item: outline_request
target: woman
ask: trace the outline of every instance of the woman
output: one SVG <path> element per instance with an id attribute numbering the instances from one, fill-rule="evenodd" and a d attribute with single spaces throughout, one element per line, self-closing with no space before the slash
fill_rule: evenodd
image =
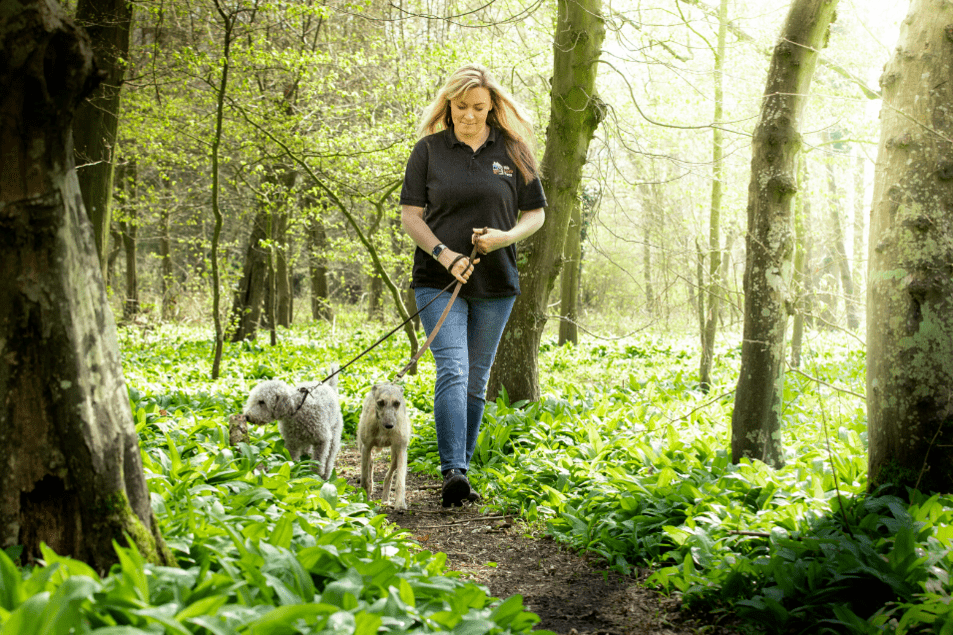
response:
<path id="1" fill-rule="evenodd" d="M 545 196 L 537 173 L 532 126 L 520 107 L 482 65 L 468 64 L 452 74 L 423 115 L 419 130 L 420 137 L 408 161 L 400 199 L 402 226 L 419 247 L 415 250 L 412 282 L 418 307 L 424 307 L 455 279 L 462 284 L 459 296 L 431 345 L 438 371 L 434 391 L 434 414 L 443 481 L 442 505 L 446 507 L 480 499 L 466 477 L 481 425 L 489 373 L 504 328 L 519 290 L 515 243 L 535 233 L 544 223 Z M 445 293 L 421 312 L 421 320 L 429 335 L 449 301 L 450 293 Z M 471 263 L 469 256 L 475 246 L 479 256 Z"/>

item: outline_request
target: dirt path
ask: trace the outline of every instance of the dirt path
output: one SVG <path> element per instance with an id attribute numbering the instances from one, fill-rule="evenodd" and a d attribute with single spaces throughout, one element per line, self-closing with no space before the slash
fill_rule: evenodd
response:
<path id="1" fill-rule="evenodd" d="M 487 587 L 495 597 L 506 598 L 517 593 L 523 597 L 525 607 L 542 618 L 538 627 L 564 635 L 604 634 L 683 635 L 702 633 L 709 635 L 732 635 L 735 630 L 713 623 L 713 617 L 690 617 L 679 611 L 679 602 L 645 588 L 638 583 L 648 572 L 626 577 L 609 571 L 598 563 L 572 552 L 545 536 L 526 535 L 522 525 L 510 517 L 482 514 L 477 506 L 472 505 L 446 510 L 441 507 L 439 481 L 411 472 L 407 476 L 407 499 L 410 510 L 401 514 L 385 509 L 390 521 L 406 529 L 424 549 L 448 554 L 448 567 Z M 337 461 L 338 472 L 357 487 L 360 475 L 360 461 L 354 445 L 343 447 Z M 375 460 L 378 495 L 386 467 L 386 450 Z"/>

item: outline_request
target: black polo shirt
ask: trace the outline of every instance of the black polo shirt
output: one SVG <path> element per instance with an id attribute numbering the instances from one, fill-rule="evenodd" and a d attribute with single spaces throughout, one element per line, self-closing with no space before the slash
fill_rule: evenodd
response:
<path id="1" fill-rule="evenodd" d="M 475 152 L 466 144 L 457 140 L 450 128 L 428 136 L 417 142 L 408 161 L 399 204 L 425 208 L 424 220 L 440 241 L 453 250 L 468 256 L 472 250 L 471 238 L 474 228 L 488 227 L 508 231 L 517 223 L 519 212 L 544 208 L 546 201 L 540 181 L 537 177 L 527 184 L 509 156 L 502 133 L 491 127 L 486 142 Z M 514 296 L 520 294 L 515 244 L 478 257 L 480 261 L 468 282 L 462 286 L 460 293 L 462 297 L 487 298 Z M 442 288 L 455 279 L 438 261 L 418 247 L 415 252 L 411 287 Z"/>

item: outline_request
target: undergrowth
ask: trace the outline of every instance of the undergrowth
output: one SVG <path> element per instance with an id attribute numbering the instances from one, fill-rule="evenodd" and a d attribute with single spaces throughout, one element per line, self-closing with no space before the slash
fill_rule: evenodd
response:
<path id="1" fill-rule="evenodd" d="M 692 344 L 641 338 L 559 347 L 547 342 L 540 355 L 543 398 L 535 403 L 511 403 L 505 395 L 488 407 L 471 474 L 489 510 L 520 514 L 528 522 L 545 525 L 555 539 L 599 556 L 622 573 L 644 566 L 655 570 L 648 582 L 667 593 L 679 594 L 688 608 L 744 618 L 758 633 L 953 633 L 949 595 L 952 500 L 947 497 L 866 495 L 866 422 L 862 400 L 864 357 L 841 342 L 817 338 L 803 356 L 805 374 L 787 374 L 783 416 L 785 467 L 775 470 L 755 461 L 730 462 L 729 427 L 740 348 L 719 350 L 714 375 L 723 382 L 704 395 L 695 384 L 696 351 Z M 144 564 L 134 550 L 117 548 L 121 562 L 102 579 L 81 563 L 47 552 L 43 566 L 15 568 L 15 550 L 0 556 L 0 633 L 353 633 L 396 632 L 518 633 L 530 631 L 539 619 L 524 610 L 518 595 L 503 601 L 445 569 L 444 556 L 423 551 L 340 477 L 325 483 L 313 475 L 307 462 L 291 463 L 274 424 L 251 429 L 251 442 L 232 448 L 227 445 L 227 415 L 239 411 L 250 386 L 269 377 L 292 382 L 324 378 L 331 362 L 344 363 L 377 339 L 383 326 L 365 323 L 353 329 L 315 325 L 282 332 L 276 348 L 255 342 L 227 345 L 220 379 L 210 382 L 211 334 L 173 327 L 121 331 L 126 376 L 154 509 L 179 569 Z M 364 394 L 371 384 L 390 379 L 408 358 L 406 342 L 396 336 L 347 369 L 339 378 L 346 435 L 352 438 Z M 403 384 L 416 434 L 410 448 L 411 469 L 437 473 L 436 441 L 430 419 L 434 368 L 428 356 Z"/>

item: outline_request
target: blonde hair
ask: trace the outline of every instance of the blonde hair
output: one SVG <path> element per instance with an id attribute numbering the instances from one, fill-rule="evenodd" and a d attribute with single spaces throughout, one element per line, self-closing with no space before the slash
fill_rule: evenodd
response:
<path id="1" fill-rule="evenodd" d="M 418 129 L 419 136 L 423 137 L 445 129 L 452 129 L 450 102 L 462 96 L 472 89 L 480 87 L 487 89 L 490 94 L 492 107 L 487 116 L 487 123 L 500 131 L 504 137 L 508 153 L 527 184 L 538 175 L 538 166 L 535 155 L 535 139 L 531 122 L 525 110 L 482 65 L 473 63 L 462 66 L 453 73 L 437 93 L 434 99 L 424 112 Z"/>

